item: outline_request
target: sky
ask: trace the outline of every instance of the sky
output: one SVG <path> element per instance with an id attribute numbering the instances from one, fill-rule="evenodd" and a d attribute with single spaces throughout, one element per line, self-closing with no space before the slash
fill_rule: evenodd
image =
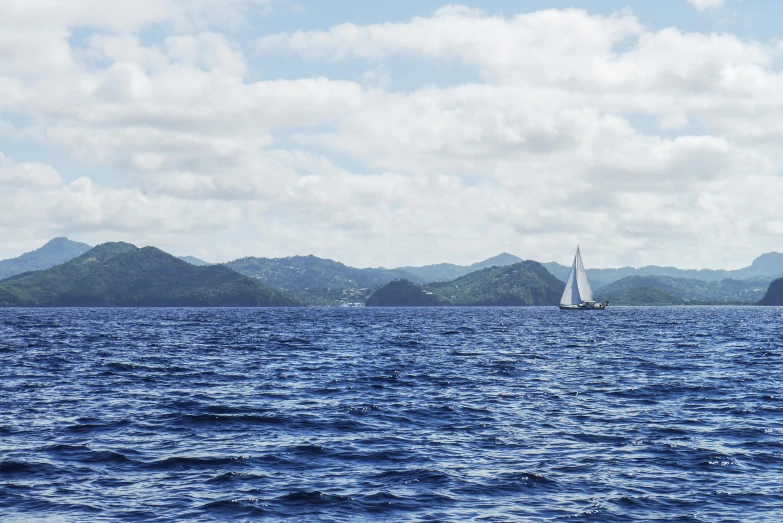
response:
<path id="1" fill-rule="evenodd" d="M 587 267 L 673 265 L 684 268 L 740 268 L 764 252 L 783 251 L 783 33 L 779 27 L 783 4 L 762 0 L 562 1 L 486 0 L 479 2 L 304 0 L 139 0 L 122 3 L 99 0 L 0 0 L 0 260 L 33 250 L 57 235 L 92 244 L 120 240 L 217 262 L 248 256 L 276 257 L 312 254 L 361 267 L 475 262 L 505 251 L 527 259 L 570 263 L 578 243 Z"/>

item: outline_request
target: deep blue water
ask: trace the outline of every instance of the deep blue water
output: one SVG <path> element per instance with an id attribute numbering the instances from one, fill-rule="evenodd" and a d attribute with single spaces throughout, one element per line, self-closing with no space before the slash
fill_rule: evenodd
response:
<path id="1" fill-rule="evenodd" d="M 103 521 L 235 521 L 259 519 L 305 521 L 783 521 L 783 308 L 611 308 L 604 312 L 561 312 L 553 308 L 323 309 L 0 309 L 0 520 Z"/>

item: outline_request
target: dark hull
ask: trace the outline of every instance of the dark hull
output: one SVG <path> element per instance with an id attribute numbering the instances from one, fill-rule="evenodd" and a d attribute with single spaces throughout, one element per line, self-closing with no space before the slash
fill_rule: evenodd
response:
<path id="1" fill-rule="evenodd" d="M 592 305 L 581 304 L 577 306 L 567 306 L 559 305 L 560 310 L 605 310 L 608 303 L 601 303 L 599 304 L 590 304 Z"/>

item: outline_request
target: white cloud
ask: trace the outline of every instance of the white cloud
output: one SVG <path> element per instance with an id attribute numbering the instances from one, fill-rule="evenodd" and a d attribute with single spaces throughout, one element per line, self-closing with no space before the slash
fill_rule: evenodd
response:
<path id="1" fill-rule="evenodd" d="M 637 19 L 628 12 L 608 17 L 592 16 L 581 10 L 548 10 L 518 15 L 510 19 L 493 16 L 481 16 L 479 12 L 452 7 L 437 12 L 431 18 L 415 18 L 406 23 L 388 23 L 364 26 L 342 24 L 325 31 L 321 30 L 278 34 L 259 38 L 256 43 L 257 50 L 262 51 L 284 48 L 296 52 L 309 59 L 325 59 L 340 60 L 349 57 L 378 60 L 394 55 L 404 55 L 434 59 L 459 60 L 478 66 L 488 75 L 493 76 L 511 70 L 523 69 L 530 73 L 555 78 L 570 76 L 572 70 L 586 70 L 599 65 L 594 59 L 607 59 L 615 45 L 639 33 L 642 29 Z"/>
<path id="2" fill-rule="evenodd" d="M 42 237 L 58 234 L 96 237 L 103 241 L 113 240 L 118 233 L 132 240 L 134 234 L 169 234 L 225 232 L 234 228 L 242 220 L 242 210 L 226 202 L 212 200 L 196 201 L 155 194 L 146 194 L 137 188 L 117 189 L 99 185 L 84 176 L 66 185 L 53 167 L 38 163 L 16 163 L 0 152 L 0 233 L 4 238 L 29 237 L 29 248 L 35 248 Z M 3 256 L 13 256 L 16 251 L 0 252 Z"/>
<path id="3" fill-rule="evenodd" d="M 41 189 L 45 189 L 59 186 L 61 182 L 60 176 L 55 169 L 48 165 L 32 162 L 16 163 L 0 152 L 0 186 L 9 187 L 28 187 Z"/>
<path id="4" fill-rule="evenodd" d="M 725 0 L 687 0 L 690 4 L 694 6 L 697 10 L 702 11 L 710 9 L 716 9 L 721 8 L 725 4 Z"/>
<path id="5" fill-rule="evenodd" d="M 21 124 L 4 125 L 4 135 L 66 150 L 77 161 L 129 174 L 124 186 L 106 186 L 84 177 L 66 184 L 52 167 L 0 159 L 0 230 L 6 237 L 40 239 L 44 230 L 85 235 L 86 240 L 122 239 L 184 250 L 207 244 L 214 251 L 192 251 L 216 262 L 234 255 L 319 254 L 362 265 L 474 261 L 503 250 L 544 261 L 571 254 L 572 243 L 587 244 L 593 264 L 682 263 L 699 266 L 742 265 L 758 253 L 775 249 L 778 208 L 758 198 L 783 196 L 783 104 L 779 95 L 783 88 L 775 44 L 749 41 L 727 34 L 686 33 L 674 28 L 650 31 L 629 10 L 605 17 L 574 9 L 541 11 L 505 17 L 454 5 L 406 22 L 367 25 L 343 24 L 325 30 L 294 32 L 260 37 L 253 46 L 262 54 L 247 56 L 226 26 L 242 22 L 242 12 L 268 7 L 268 2 L 232 2 L 222 17 L 213 19 L 219 3 L 163 1 L 112 11 L 90 2 L 47 3 L 51 12 L 1 0 L 9 15 L 0 25 L 0 111 L 24 116 Z M 248 74 L 268 52 L 313 61 L 321 73 L 290 79 L 256 79 Z M 433 63 L 433 74 L 418 86 L 394 92 L 387 63 L 391 58 Z M 438 64 L 458 63 L 481 79 L 447 87 L 433 86 Z M 324 77 L 322 64 L 335 61 L 359 61 L 357 78 Z M 154 24 L 165 33 L 158 41 L 143 41 L 138 28 Z M 95 28 L 81 46 L 70 41 L 71 30 L 82 26 Z"/>
<path id="6" fill-rule="evenodd" d="M 266 10 L 276 0 L 138 0 L 134 2 L 107 2 L 103 0 L 76 0 L 63 2 L 59 0 L 0 0 L 0 11 L 4 13 L 3 20 L 8 27 L 33 26 L 42 28 L 63 27 L 84 27 L 113 30 L 118 32 L 131 31 L 150 24 L 173 23 L 175 28 L 182 30 L 213 25 L 239 24 L 243 23 L 245 13 Z"/>
<path id="7" fill-rule="evenodd" d="M 244 76 L 247 70 L 247 64 L 240 48 L 228 41 L 224 35 L 213 33 L 201 33 L 196 36 L 175 36 L 166 38 L 165 43 L 168 55 L 186 65 L 199 66 L 204 69 L 223 71 L 231 75 Z"/>

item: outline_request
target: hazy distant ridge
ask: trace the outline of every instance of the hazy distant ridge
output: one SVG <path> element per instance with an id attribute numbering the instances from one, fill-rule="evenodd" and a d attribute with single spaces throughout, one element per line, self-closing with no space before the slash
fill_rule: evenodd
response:
<path id="1" fill-rule="evenodd" d="M 202 260 L 198 258 L 191 256 L 179 256 L 178 258 L 181 260 L 186 262 L 192 265 L 198 266 L 202 266 L 211 265 L 210 263 Z"/>
<path id="2" fill-rule="evenodd" d="M 587 269 L 588 278 L 593 288 L 598 289 L 627 277 L 638 276 L 663 276 L 673 278 L 682 278 L 716 282 L 724 279 L 745 280 L 759 279 L 764 280 L 768 283 L 775 278 L 783 277 L 783 253 L 772 252 L 764 254 L 756 258 L 750 266 L 736 270 L 688 269 L 680 269 L 673 267 L 649 266 L 637 268 L 628 267 L 618 268 L 591 268 Z M 550 272 L 561 280 L 565 282 L 570 268 L 555 262 L 548 262 L 543 264 Z"/>
<path id="3" fill-rule="evenodd" d="M 506 266 L 518 263 L 524 261 L 520 258 L 505 252 L 483 261 L 472 264 L 468 266 L 464 266 L 448 263 L 437 264 L 417 267 L 411 265 L 397 268 L 410 274 L 420 281 L 426 283 L 451 281 L 476 271 L 495 266 Z"/>
<path id="4" fill-rule="evenodd" d="M 91 246 L 86 244 L 69 240 L 63 236 L 51 240 L 38 249 L 21 255 L 15 258 L 0 261 L 0 280 L 19 274 L 31 271 L 44 270 L 68 261 L 80 255 L 89 250 Z"/>
<path id="5" fill-rule="evenodd" d="M 657 289 L 664 292 L 674 298 L 665 304 L 696 303 L 739 303 L 752 304 L 761 299 L 767 289 L 769 282 L 756 280 L 736 280 L 727 278 L 720 281 L 710 281 L 662 276 L 630 276 L 598 289 L 595 293 L 599 299 L 608 299 L 611 303 L 620 304 L 650 304 L 651 299 L 660 304 L 664 304 L 664 295 L 657 293 L 653 293 L 648 289 Z"/>

